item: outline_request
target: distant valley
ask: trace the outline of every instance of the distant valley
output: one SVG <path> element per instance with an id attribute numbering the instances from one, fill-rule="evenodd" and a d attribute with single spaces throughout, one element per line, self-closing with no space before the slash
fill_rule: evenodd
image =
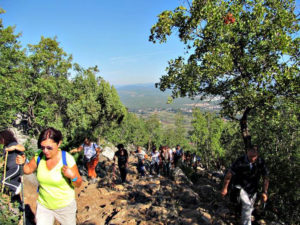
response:
<path id="1" fill-rule="evenodd" d="M 179 98 L 174 100 L 171 104 L 167 104 L 168 98 L 172 95 L 170 90 L 163 92 L 156 88 L 154 83 L 149 83 L 147 84 L 139 84 L 119 86 L 116 87 L 121 100 L 128 110 L 132 112 L 153 111 L 160 111 L 162 110 L 167 111 L 176 112 L 180 111 L 184 113 L 191 113 L 192 109 L 196 107 L 206 111 L 219 111 L 220 109 L 218 103 L 221 101 L 218 99 L 207 101 L 201 101 L 199 97 L 194 100 L 187 98 Z"/>
<path id="2" fill-rule="evenodd" d="M 212 111 L 217 112 L 221 109 L 219 105 L 220 99 L 215 99 L 208 101 L 201 101 L 199 97 L 194 100 L 187 98 L 181 98 L 173 100 L 172 104 L 167 104 L 168 98 L 172 95 L 170 90 L 163 92 L 156 88 L 154 83 L 149 83 L 147 84 L 136 84 L 132 85 L 116 86 L 117 91 L 123 104 L 127 107 L 129 111 L 134 113 L 141 117 L 146 118 L 153 114 L 157 114 L 159 118 L 164 126 L 174 126 L 175 120 L 175 114 L 179 112 L 183 113 L 184 119 L 184 123 L 187 129 L 191 129 L 191 124 L 190 124 L 192 117 L 191 117 L 193 108 L 199 108 L 204 111 Z"/>

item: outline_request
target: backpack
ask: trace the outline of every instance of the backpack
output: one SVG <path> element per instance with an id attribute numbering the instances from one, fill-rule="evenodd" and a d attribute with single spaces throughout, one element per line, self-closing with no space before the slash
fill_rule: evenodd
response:
<path id="1" fill-rule="evenodd" d="M 67 166 L 66 153 L 66 151 L 62 151 L 62 157 L 63 165 Z M 38 155 L 37 162 L 37 169 L 38 167 L 38 166 L 43 155 L 43 152 L 42 152 Z M 37 188 L 37 192 L 39 192 L 39 185 Z"/>
<path id="2" fill-rule="evenodd" d="M 86 162 L 86 163 L 91 161 L 97 157 L 97 153 L 95 145 L 95 144 L 93 141 L 92 145 L 94 149 L 96 152 L 89 160 L 84 154 L 84 162 Z M 83 149 L 85 145 L 86 144 L 83 144 Z"/>
<path id="3" fill-rule="evenodd" d="M 63 165 L 67 166 L 66 156 L 66 152 L 64 151 L 62 151 L 62 157 Z M 37 168 L 43 155 L 43 152 L 42 152 L 38 155 L 37 162 Z"/>

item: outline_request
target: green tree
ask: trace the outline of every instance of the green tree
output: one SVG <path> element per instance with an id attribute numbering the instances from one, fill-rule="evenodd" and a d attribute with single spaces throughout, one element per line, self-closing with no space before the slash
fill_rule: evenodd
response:
<path id="1" fill-rule="evenodd" d="M 197 151 L 200 153 L 207 168 L 211 167 L 212 165 L 217 166 L 218 163 L 221 157 L 223 157 L 225 153 L 223 146 L 222 148 L 221 138 L 223 130 L 224 124 L 223 120 L 218 116 L 214 114 L 207 112 L 203 113 L 198 109 L 193 110 L 192 129 L 190 138 L 197 148 Z"/>
<path id="2" fill-rule="evenodd" d="M 300 145 L 299 130 L 300 124 L 299 119 L 300 107 L 299 102 L 297 103 L 289 101 L 283 98 L 279 98 L 275 105 L 276 110 L 264 112 L 258 116 L 252 117 L 251 118 L 254 122 L 250 128 L 254 131 L 252 136 L 254 141 L 259 144 L 260 152 L 267 161 L 270 172 L 270 188 L 269 195 L 270 197 L 269 206 L 278 216 L 289 224 L 298 224 L 300 220 L 300 206 L 299 208 L 300 192 L 298 182 L 300 178 Z"/>
<path id="3" fill-rule="evenodd" d="M 172 89 L 172 98 L 188 96 L 193 97 L 200 94 L 204 98 L 211 95 L 221 97 L 222 114 L 239 121 L 245 147 L 251 143 L 251 137 L 248 127 L 248 114 L 258 108 L 266 110 L 272 110 L 278 96 L 292 99 L 299 96 L 299 38 L 297 34 L 299 30 L 298 18 L 295 14 L 295 1 L 267 0 L 246 1 L 236 0 L 231 1 L 219 0 L 204 1 L 200 0 L 187 1 L 188 7 L 180 6 L 172 11 L 165 11 L 160 14 L 157 22 L 152 28 L 149 40 L 155 43 L 159 40 L 160 44 L 167 41 L 167 37 L 176 31 L 180 39 L 186 46 L 188 54 L 187 60 L 181 56 L 174 60 L 170 60 L 166 75 L 162 76 L 160 82 L 156 85 L 161 90 Z"/>
<path id="4" fill-rule="evenodd" d="M 154 145 L 157 148 L 159 148 L 162 143 L 162 126 L 157 114 L 152 114 L 146 121 L 146 130 L 148 134 L 148 151 L 150 151 Z"/>
<path id="5" fill-rule="evenodd" d="M 78 64 L 74 64 L 74 67 L 77 74 L 70 84 L 72 89 L 72 95 L 67 106 L 67 113 L 66 126 L 68 130 L 68 135 L 71 145 L 76 145 L 80 142 L 82 142 L 84 137 L 88 136 L 96 138 L 100 135 L 104 134 L 106 130 L 115 129 L 122 120 L 125 114 L 125 107 L 121 102 L 115 88 L 101 78 L 96 76 L 98 70 L 97 66 L 86 69 L 82 68 Z"/>
<path id="6" fill-rule="evenodd" d="M 26 64 L 27 68 L 23 75 L 25 84 L 23 94 L 20 96 L 24 104 L 21 113 L 22 111 L 23 120 L 26 120 L 28 128 L 35 135 L 39 133 L 43 127 L 52 125 L 58 128 L 63 128 L 63 117 L 66 113 L 65 110 L 67 106 L 67 100 L 70 95 L 70 87 L 68 79 L 69 70 L 70 70 L 72 66 L 71 62 L 72 56 L 64 52 L 55 38 L 46 38 L 42 37 L 39 43 L 35 45 L 28 44 L 28 48 L 29 56 L 27 57 Z"/>
<path id="7" fill-rule="evenodd" d="M 124 118 L 120 124 L 118 125 L 113 129 L 108 129 L 105 133 L 104 135 L 106 136 L 108 140 L 116 144 L 118 143 L 131 144 L 142 146 L 146 146 L 148 142 L 148 134 L 146 130 L 145 123 L 143 119 L 141 119 L 133 113 L 127 112 L 124 117 Z"/>
<path id="8" fill-rule="evenodd" d="M 19 96 L 21 96 L 24 90 L 24 81 L 23 72 L 25 68 L 24 62 L 26 57 L 25 52 L 21 50 L 21 46 L 18 40 L 21 34 L 14 34 L 14 27 L 9 26 L 5 28 L 2 23 L 2 19 L 0 19 L 0 97 L 0 112 L 1 116 L 0 119 L 0 123 L 1 127 L 5 127 L 10 126 L 15 119 L 16 119 L 17 115 L 22 108 L 23 104 Z M 0 8 L 0 15 L 5 12 L 5 11 Z"/>

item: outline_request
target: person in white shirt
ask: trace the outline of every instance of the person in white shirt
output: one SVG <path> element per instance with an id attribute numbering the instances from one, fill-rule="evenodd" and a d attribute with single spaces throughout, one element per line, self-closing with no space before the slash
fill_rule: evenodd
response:
<path id="1" fill-rule="evenodd" d="M 153 168 L 154 170 L 158 176 L 160 175 L 159 170 L 160 154 L 157 150 L 155 146 L 154 146 L 152 150 L 151 157 L 150 172 L 151 177 L 153 174 Z"/>
<path id="2" fill-rule="evenodd" d="M 91 141 L 90 138 L 86 137 L 83 144 L 77 148 L 71 150 L 70 153 L 80 152 L 80 151 L 84 150 L 84 159 L 86 163 L 88 171 L 88 175 L 91 179 L 95 179 L 97 176 L 95 169 L 99 161 L 99 155 L 101 150 L 99 146 L 94 142 Z"/>
<path id="3" fill-rule="evenodd" d="M 137 169 L 139 173 L 142 177 L 145 176 L 145 169 L 144 162 L 147 157 L 147 154 L 142 150 L 141 146 L 138 146 L 137 149 L 134 154 L 136 155 L 138 159 L 137 168 Z"/>

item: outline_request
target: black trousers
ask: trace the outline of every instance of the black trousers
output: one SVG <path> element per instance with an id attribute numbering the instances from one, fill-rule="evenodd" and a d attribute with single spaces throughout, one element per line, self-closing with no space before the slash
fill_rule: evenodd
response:
<path id="1" fill-rule="evenodd" d="M 20 176 L 20 166 L 18 165 L 16 165 L 12 167 L 7 167 L 6 176 L 4 182 L 4 184 L 8 187 L 10 192 L 13 194 L 15 193 L 17 188 L 19 187 L 21 183 Z"/>
<path id="2" fill-rule="evenodd" d="M 124 167 L 123 165 L 119 165 L 119 169 L 122 182 L 123 184 L 126 180 L 127 173 L 127 169 L 124 164 Z"/>

